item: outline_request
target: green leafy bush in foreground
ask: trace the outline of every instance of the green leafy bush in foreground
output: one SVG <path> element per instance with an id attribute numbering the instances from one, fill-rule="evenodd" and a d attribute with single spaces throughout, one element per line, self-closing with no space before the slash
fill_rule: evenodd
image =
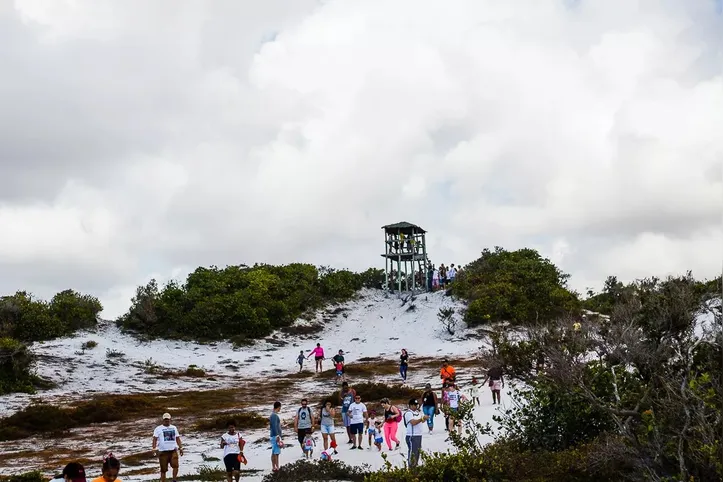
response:
<path id="1" fill-rule="evenodd" d="M 293 463 L 282 465 L 279 471 L 268 474 L 263 478 L 263 482 L 297 482 L 301 481 L 310 482 L 329 482 L 334 481 L 357 482 L 362 482 L 369 473 L 369 466 L 365 465 L 359 466 L 351 466 L 341 461 L 336 460 L 332 461 L 318 461 L 310 462 L 301 460 Z"/>

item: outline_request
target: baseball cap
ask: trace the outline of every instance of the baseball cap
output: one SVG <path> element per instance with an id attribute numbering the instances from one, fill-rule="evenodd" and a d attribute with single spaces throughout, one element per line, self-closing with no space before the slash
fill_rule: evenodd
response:
<path id="1" fill-rule="evenodd" d="M 67 478 L 72 482 L 86 482 L 85 471 L 83 465 L 77 462 L 71 462 L 64 467 L 62 475 Z"/>
<path id="2" fill-rule="evenodd" d="M 417 399 L 410 399 L 408 405 L 412 406 L 419 405 L 419 403 Z"/>
<path id="3" fill-rule="evenodd" d="M 164 413 L 162 417 L 163 421 L 164 420 L 168 419 L 169 420 L 171 419 L 171 415 L 168 413 Z"/>

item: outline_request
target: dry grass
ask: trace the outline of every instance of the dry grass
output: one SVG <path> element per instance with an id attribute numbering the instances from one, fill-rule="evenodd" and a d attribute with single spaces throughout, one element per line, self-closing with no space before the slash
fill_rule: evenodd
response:
<path id="1" fill-rule="evenodd" d="M 206 418 L 198 421 L 194 426 L 195 430 L 206 431 L 222 431 L 226 429 L 229 421 L 234 421 L 236 426 L 240 430 L 244 430 L 261 428 L 268 425 L 268 420 L 254 412 L 232 412 L 220 414 L 213 418 Z"/>
<path id="2" fill-rule="evenodd" d="M 158 472 L 158 468 L 154 467 L 149 467 L 145 468 L 128 470 L 123 470 L 121 474 L 120 474 L 122 478 L 137 476 L 144 475 L 150 475 L 154 474 Z"/>
<path id="3" fill-rule="evenodd" d="M 74 428 L 86 426 L 96 423 L 132 420 L 144 417 L 157 417 L 159 413 L 171 410 L 173 414 L 196 413 L 243 406 L 249 394 L 240 389 L 226 389 L 194 392 L 175 392 L 158 394 L 108 395 L 100 395 L 89 400 L 77 402 L 69 407 L 62 407 L 45 404 L 31 405 L 9 417 L 0 419 L 0 440 L 9 440 L 25 438 L 35 434 L 52 435 Z"/>
<path id="4" fill-rule="evenodd" d="M 128 455 L 120 458 L 121 464 L 125 466 L 140 466 L 155 460 L 153 456 L 153 451 L 147 451 L 143 452 L 140 452 Z M 127 472 L 124 471 L 124 475 L 128 475 Z"/>

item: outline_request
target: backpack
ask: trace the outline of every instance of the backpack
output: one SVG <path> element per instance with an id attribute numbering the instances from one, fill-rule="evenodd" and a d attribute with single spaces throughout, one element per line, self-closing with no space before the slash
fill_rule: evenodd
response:
<path id="1" fill-rule="evenodd" d="M 392 420 L 397 423 L 398 423 L 402 421 L 403 419 L 402 412 L 398 407 L 394 407 L 398 409 L 399 415 Z M 406 427 L 406 422 L 405 425 Z"/>

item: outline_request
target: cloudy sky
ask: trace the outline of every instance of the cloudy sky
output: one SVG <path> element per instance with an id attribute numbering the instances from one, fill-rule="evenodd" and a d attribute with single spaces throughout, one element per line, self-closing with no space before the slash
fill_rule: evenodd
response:
<path id="1" fill-rule="evenodd" d="M 467 263 L 485 247 L 535 247 L 571 274 L 574 289 L 599 288 L 609 273 L 624 279 L 691 271 L 703 278 L 720 273 L 723 245 L 723 16 L 716 0 L 446 0 L 263 0 L 0 0 L 0 294 L 24 288 L 43 298 L 68 287 L 100 296 L 109 318 L 126 310 L 135 287 L 151 278 L 181 278 L 198 265 L 301 261 L 358 269 L 382 265 L 382 225 L 406 219 L 429 230 L 429 251 L 434 262 Z"/>

